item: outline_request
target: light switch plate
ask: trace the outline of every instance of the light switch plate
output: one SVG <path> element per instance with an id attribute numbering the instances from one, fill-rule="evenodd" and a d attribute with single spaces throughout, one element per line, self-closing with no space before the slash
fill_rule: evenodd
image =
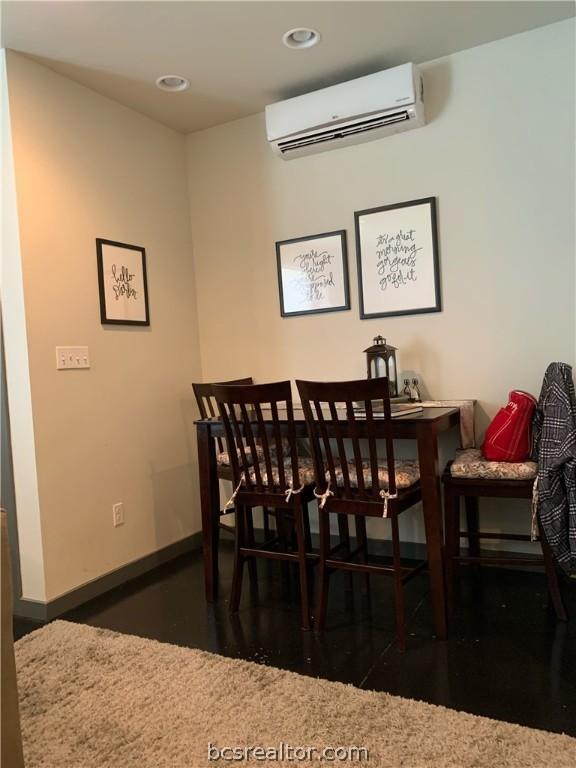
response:
<path id="1" fill-rule="evenodd" d="M 113 526 L 116 527 L 123 525 L 125 521 L 124 514 L 124 506 L 122 502 L 117 503 L 112 506 L 113 513 Z"/>
<path id="2" fill-rule="evenodd" d="M 58 346 L 56 349 L 56 361 L 58 370 L 81 369 L 86 369 L 90 368 L 89 350 L 87 346 L 79 346 L 75 347 L 69 346 Z"/>

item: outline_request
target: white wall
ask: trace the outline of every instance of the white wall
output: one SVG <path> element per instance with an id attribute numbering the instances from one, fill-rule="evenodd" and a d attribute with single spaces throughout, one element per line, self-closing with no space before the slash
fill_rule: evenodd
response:
<path id="1" fill-rule="evenodd" d="M 440 59 L 423 67 L 429 124 L 422 129 L 348 148 L 286 162 L 272 156 L 265 140 L 264 115 L 257 115 L 188 136 L 189 178 L 199 305 L 203 370 L 208 379 L 249 373 L 261 380 L 288 377 L 325 378 L 364 375 L 363 349 L 379 331 L 400 349 L 401 367 L 419 371 L 433 397 L 478 397 L 481 409 L 491 415 L 513 386 L 538 392 L 546 363 L 554 359 L 574 360 L 574 122 L 573 23 L 568 21 Z M 438 197 L 443 312 L 431 315 L 359 320 L 353 218 L 354 210 L 428 196 Z M 279 312 L 274 241 L 341 228 L 348 229 L 352 311 L 283 319 Z"/>
<path id="2" fill-rule="evenodd" d="M 16 175 L 32 401 L 45 573 L 45 595 L 48 600 L 199 530 L 196 457 L 190 382 L 200 378 L 200 360 L 185 161 L 184 137 L 13 52 L 8 53 L 9 90 Z M 146 247 L 151 321 L 150 328 L 100 325 L 95 242 L 97 236 Z M 55 345 L 89 345 L 92 369 L 85 371 L 55 371 Z M 117 529 L 112 526 L 112 503 L 124 501 L 127 524 Z M 24 510 L 18 505 L 19 522 Z"/>
<path id="3" fill-rule="evenodd" d="M 6 363 L 6 379 L 7 395 L 11 408 L 11 444 L 16 502 L 19 512 L 18 530 L 20 569 L 23 594 L 30 599 L 44 601 L 46 595 L 43 551 L 31 401 L 29 366 L 19 233 L 6 68 L 6 52 L 2 49 L 0 56 L 2 180 L 1 189 L 1 252 L 0 287 L 2 298 L 3 340 Z"/>
<path id="4" fill-rule="evenodd" d="M 566 21 L 430 62 L 423 69 L 429 125 L 421 129 L 361 145 L 286 162 L 273 157 L 265 138 L 264 115 L 257 115 L 188 136 L 188 165 L 203 370 L 206 381 L 252 374 L 258 382 L 289 378 L 342 379 L 365 376 L 363 350 L 379 332 L 400 349 L 400 368 L 419 372 L 428 395 L 437 398 L 477 398 L 480 433 L 513 387 L 538 393 L 545 368 L 552 359 L 574 363 L 574 22 Z M 442 313 L 366 320 L 359 320 L 353 211 L 428 196 L 437 196 L 443 304 Z M 352 311 L 282 319 L 279 310 L 274 241 L 343 228 L 348 232 Z"/>

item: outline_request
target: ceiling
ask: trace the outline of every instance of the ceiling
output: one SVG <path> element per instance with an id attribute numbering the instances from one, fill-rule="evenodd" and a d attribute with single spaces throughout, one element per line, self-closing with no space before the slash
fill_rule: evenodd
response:
<path id="1" fill-rule="evenodd" d="M 423 62 L 574 16 L 575 3 L 553 1 L 469 2 L 370 2 L 356 1 L 261 2 L 227 1 L 193 2 L 78 2 L 7 0 L 2 3 L 2 45 L 29 55 L 52 69 L 181 132 L 192 132 L 258 112 L 268 103 L 410 61 Z M 281 43 L 282 33 L 299 25 L 319 29 L 323 38 L 316 48 L 291 51 Z M 189 91 L 168 94 L 155 88 L 156 77 L 166 74 L 182 75 L 192 82 Z"/>

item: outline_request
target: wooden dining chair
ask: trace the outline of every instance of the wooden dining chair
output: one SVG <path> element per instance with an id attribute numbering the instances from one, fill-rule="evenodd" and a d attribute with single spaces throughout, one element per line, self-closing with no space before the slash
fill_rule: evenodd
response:
<path id="1" fill-rule="evenodd" d="M 192 386 L 201 419 L 220 417 L 212 389 L 215 383 L 193 383 Z M 218 478 L 230 481 L 234 480 L 229 456 L 223 437 L 215 437 L 217 451 L 216 458 Z M 218 383 L 225 385 L 253 385 L 252 376 Z M 264 532 L 267 537 L 270 532 L 270 518 L 274 514 L 269 509 L 263 509 L 263 518 Z M 220 519 L 218 528 L 234 535 L 235 527 L 223 523 Z M 234 507 L 226 509 L 220 509 L 220 518 L 235 512 Z"/>
<path id="2" fill-rule="evenodd" d="M 395 461 L 388 382 L 386 378 L 336 383 L 297 382 L 308 430 L 314 462 L 316 483 L 315 495 L 319 501 L 320 550 L 315 629 L 323 630 L 326 624 L 329 578 L 334 571 L 343 570 L 368 574 L 383 574 L 393 577 L 394 584 L 397 633 L 399 649 L 403 651 L 406 645 L 406 626 L 403 589 L 406 582 L 424 567 L 426 562 L 411 568 L 402 564 L 398 520 L 399 514 L 421 500 L 418 463 L 414 461 Z M 392 534 L 392 565 L 369 563 L 366 529 L 366 517 L 390 518 Z M 354 517 L 357 535 L 356 549 L 349 551 L 340 544 L 330 547 L 330 513 Z M 355 406 L 356 402 L 362 405 L 362 413 Z M 362 452 L 363 443 L 367 449 L 367 457 Z M 380 450 L 383 442 L 386 454 Z"/>
<path id="3" fill-rule="evenodd" d="M 236 542 L 230 609 L 233 614 L 238 611 L 241 594 L 244 562 L 256 562 L 258 557 L 298 563 L 300 583 L 301 623 L 303 629 L 310 629 L 306 535 L 308 502 L 313 499 L 313 469 L 311 461 L 298 458 L 290 381 L 269 384 L 237 386 L 213 385 L 213 391 L 224 427 L 228 453 L 230 457 L 235 490 L 230 502 L 246 514 L 236 514 Z M 253 509 L 260 506 L 269 507 L 282 515 L 282 511 L 291 511 L 295 525 L 296 545 L 294 549 L 290 539 L 281 535 L 282 525 L 262 543 L 256 544 L 250 530 Z"/>
<path id="4" fill-rule="evenodd" d="M 193 383 L 192 386 L 196 400 L 201 419 L 220 417 L 212 389 L 216 383 Z M 222 479 L 232 480 L 232 471 L 228 453 L 226 449 L 225 442 L 222 437 L 216 437 L 217 455 L 218 477 Z M 217 383 L 224 385 L 252 385 L 253 381 L 252 377 L 246 377 Z"/>
<path id="5" fill-rule="evenodd" d="M 549 593 L 558 620 L 566 621 L 566 614 L 562 600 L 553 555 L 539 520 L 538 526 L 542 555 L 509 555 L 480 553 L 480 540 L 531 541 L 531 534 L 481 531 L 479 525 L 479 498 L 497 498 L 532 499 L 537 467 L 534 461 L 516 462 L 495 462 L 484 459 L 479 449 L 467 449 L 459 452 L 455 460 L 448 463 L 443 475 L 446 538 L 445 557 L 447 600 L 450 616 L 454 613 L 455 602 L 454 598 L 459 566 L 463 564 L 473 565 L 530 566 L 543 567 L 546 574 Z M 467 527 L 466 531 L 461 530 L 460 515 L 461 499 L 464 499 Z M 460 544 L 461 538 L 468 538 L 468 552 L 462 553 Z"/>

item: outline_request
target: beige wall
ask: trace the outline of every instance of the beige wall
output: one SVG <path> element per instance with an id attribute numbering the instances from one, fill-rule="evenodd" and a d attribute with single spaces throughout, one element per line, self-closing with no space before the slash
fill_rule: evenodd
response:
<path id="1" fill-rule="evenodd" d="M 201 376 L 185 161 L 184 137 L 17 54 L 8 53 L 8 68 L 31 383 L 47 600 L 200 530 L 190 382 Z M 146 246 L 151 326 L 139 328 L 100 325 L 95 244 L 96 236 Z M 85 345 L 91 350 L 90 371 L 55 371 L 55 345 Z M 112 526 L 112 503 L 124 501 L 126 524 L 118 529 Z"/>
<path id="2" fill-rule="evenodd" d="M 425 95 L 429 124 L 422 129 L 364 144 L 286 162 L 274 157 L 266 143 L 264 115 L 258 115 L 188 136 L 188 162 L 203 371 L 206 380 L 252 375 L 260 382 L 278 379 L 344 379 L 365 376 L 364 349 L 379 332 L 400 349 L 400 368 L 418 372 L 427 395 L 436 398 L 477 398 L 479 434 L 513 387 L 538 394 L 545 368 L 552 359 L 575 363 L 574 285 L 574 25 L 567 21 L 443 58 L 424 66 Z M 353 211 L 428 196 L 437 196 L 443 304 L 442 313 L 366 320 L 359 320 Z M 348 232 L 352 309 L 348 312 L 282 319 L 279 310 L 274 241 L 343 228 Z M 518 528 L 519 519 L 495 504 L 486 523 L 494 529 Z M 421 541 L 423 533 L 416 515 L 405 517 L 403 536 Z M 446 442 L 442 456 L 446 458 L 455 445 Z"/>
<path id="3" fill-rule="evenodd" d="M 283 378 L 344 378 L 364 375 L 363 349 L 380 331 L 400 348 L 400 367 L 418 372 L 430 397 L 478 397 L 481 429 L 513 386 L 538 392 L 544 368 L 552 358 L 574 363 L 574 42 L 572 22 L 565 22 L 438 60 L 424 67 L 429 126 L 417 131 L 286 163 L 273 157 L 267 145 L 262 114 L 189 136 L 186 179 L 185 138 L 12 52 L 8 64 L 22 262 L 16 232 L 9 233 L 10 270 L 3 269 L 3 292 L 23 279 L 23 294 L 11 293 L 12 330 L 11 408 L 18 408 L 19 449 L 14 454 L 25 598 L 48 600 L 200 529 L 190 380 L 207 380 L 252 374 L 259 381 Z M 432 195 L 438 197 L 443 313 L 365 321 L 359 320 L 353 232 L 353 210 Z M 341 228 L 348 230 L 352 311 L 328 315 L 283 319 L 279 315 L 274 241 Z M 147 247 L 151 328 L 102 327 L 99 317 L 94 239 L 101 236 Z M 88 344 L 93 365 L 89 371 L 56 372 L 55 345 Z M 111 504 L 125 503 L 126 525 L 113 529 Z M 406 521 L 407 538 L 421 538 L 420 526 Z"/>

